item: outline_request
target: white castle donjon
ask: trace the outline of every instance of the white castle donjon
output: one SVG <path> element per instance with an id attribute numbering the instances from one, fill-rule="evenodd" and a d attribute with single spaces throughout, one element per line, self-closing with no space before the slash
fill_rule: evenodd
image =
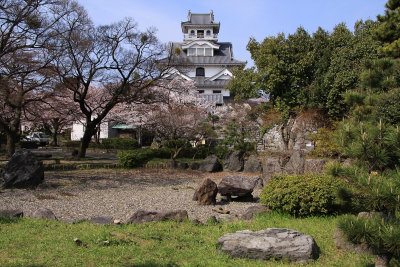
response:
<path id="1" fill-rule="evenodd" d="M 173 71 L 174 75 L 178 75 L 188 80 L 193 80 L 198 91 L 206 100 L 216 102 L 217 105 L 221 105 L 229 100 L 230 96 L 229 90 L 225 88 L 232 76 L 232 68 L 236 66 L 242 66 L 246 65 L 246 61 L 239 61 L 233 57 L 232 44 L 229 42 L 218 42 L 218 35 L 220 28 L 220 23 L 214 21 L 214 16 L 213 12 L 204 14 L 192 13 L 188 11 L 188 21 L 181 22 L 181 26 L 184 37 L 183 42 L 170 42 L 170 64 L 174 66 Z"/>

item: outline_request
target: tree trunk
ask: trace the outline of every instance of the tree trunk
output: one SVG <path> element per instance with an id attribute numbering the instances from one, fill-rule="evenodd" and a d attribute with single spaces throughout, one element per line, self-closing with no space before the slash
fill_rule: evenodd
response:
<path id="1" fill-rule="evenodd" d="M 388 267 L 389 265 L 389 263 L 392 257 L 392 255 L 388 254 L 379 254 L 376 256 L 375 267 Z"/>
<path id="2" fill-rule="evenodd" d="M 84 158 L 86 155 L 86 151 L 89 146 L 91 139 L 94 134 L 96 134 L 96 127 L 93 127 L 87 126 L 85 130 L 84 134 L 81 140 L 80 148 L 78 154 L 78 158 Z"/>
<path id="3" fill-rule="evenodd" d="M 7 157 L 9 158 L 15 153 L 16 143 L 17 138 L 17 134 L 13 132 L 8 132 L 6 133 L 7 141 L 6 145 Z"/>

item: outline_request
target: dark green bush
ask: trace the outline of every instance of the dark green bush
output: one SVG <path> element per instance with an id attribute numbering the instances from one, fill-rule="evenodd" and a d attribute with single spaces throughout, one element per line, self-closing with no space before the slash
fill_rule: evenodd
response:
<path id="1" fill-rule="evenodd" d="M 138 142 L 136 139 L 132 138 L 105 138 L 107 139 L 102 139 L 101 144 L 103 148 L 108 149 L 113 149 L 130 150 L 138 148 Z"/>
<path id="2" fill-rule="evenodd" d="M 280 175 L 274 176 L 273 181 L 265 187 L 260 197 L 260 202 L 275 210 L 279 210 L 295 216 L 303 216 L 329 214 L 335 212 L 337 208 L 336 202 L 338 189 L 345 186 L 344 182 L 338 178 L 316 174 L 311 174 L 307 175 Z"/>
<path id="3" fill-rule="evenodd" d="M 38 145 L 36 141 L 20 141 L 19 143 L 21 148 L 30 149 L 34 149 L 38 148 Z"/>
<path id="4" fill-rule="evenodd" d="M 217 145 L 219 146 L 216 146 L 212 148 L 211 149 L 211 154 L 217 155 L 216 156 L 220 159 L 225 159 L 229 151 L 229 148 L 225 146 L 221 145 Z"/>
<path id="5" fill-rule="evenodd" d="M 124 167 L 126 167 L 130 168 L 143 166 L 146 162 L 155 157 L 154 154 L 154 150 L 148 149 L 136 149 L 138 150 L 127 151 L 123 151 L 119 153 L 118 152 L 118 157 L 121 163 Z"/>

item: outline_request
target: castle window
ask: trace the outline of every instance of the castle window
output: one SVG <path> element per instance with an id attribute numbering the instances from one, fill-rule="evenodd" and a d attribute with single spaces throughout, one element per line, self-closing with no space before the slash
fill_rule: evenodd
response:
<path id="1" fill-rule="evenodd" d="M 205 56 L 212 56 L 212 48 L 205 48 Z"/>
<path id="2" fill-rule="evenodd" d="M 213 94 L 221 94 L 221 90 L 213 90 Z"/>
<path id="3" fill-rule="evenodd" d="M 204 92 L 204 90 L 198 90 L 199 95 L 200 94 L 203 94 Z"/>
<path id="4" fill-rule="evenodd" d="M 205 75 L 205 69 L 201 67 L 197 68 L 196 69 L 196 77 L 202 76 L 203 78 Z"/>
<path id="5" fill-rule="evenodd" d="M 194 36 L 195 35 L 195 31 L 193 30 L 190 31 L 190 36 Z"/>
<path id="6" fill-rule="evenodd" d="M 204 30 L 198 30 L 197 33 L 197 38 L 204 38 Z"/>
<path id="7" fill-rule="evenodd" d="M 206 33 L 207 36 L 210 36 L 211 35 L 211 31 L 209 30 L 207 30 Z"/>
<path id="8" fill-rule="evenodd" d="M 196 48 L 189 48 L 188 51 L 188 56 L 196 56 Z"/>

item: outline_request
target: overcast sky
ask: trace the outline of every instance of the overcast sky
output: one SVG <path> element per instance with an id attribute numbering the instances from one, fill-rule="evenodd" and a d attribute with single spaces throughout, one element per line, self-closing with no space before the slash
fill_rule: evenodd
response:
<path id="1" fill-rule="evenodd" d="M 184 1 L 172 0 L 78 0 L 79 3 L 85 7 L 95 24 L 106 24 L 118 21 L 126 17 L 132 17 L 139 25 L 142 30 L 152 26 L 158 29 L 158 36 L 162 42 L 177 41 L 182 41 L 183 37 L 181 30 L 180 23 L 187 20 L 188 9 L 193 13 L 208 13 L 213 9 L 216 21 L 221 23 L 219 41 L 232 42 L 235 59 L 248 61 L 248 66 L 254 65 L 249 55 L 251 54 L 245 49 L 250 37 L 254 37 L 261 42 L 265 37 L 272 36 L 282 32 L 287 34 L 295 32 L 299 26 L 304 27 L 310 34 L 316 31 L 319 26 L 331 32 L 336 25 L 343 22 L 352 30 L 355 22 L 361 19 L 365 20 L 369 19 L 376 20 L 376 15 L 383 14 L 386 0 L 248 0 L 199 0 L 195 1 L 189 0 Z"/>

